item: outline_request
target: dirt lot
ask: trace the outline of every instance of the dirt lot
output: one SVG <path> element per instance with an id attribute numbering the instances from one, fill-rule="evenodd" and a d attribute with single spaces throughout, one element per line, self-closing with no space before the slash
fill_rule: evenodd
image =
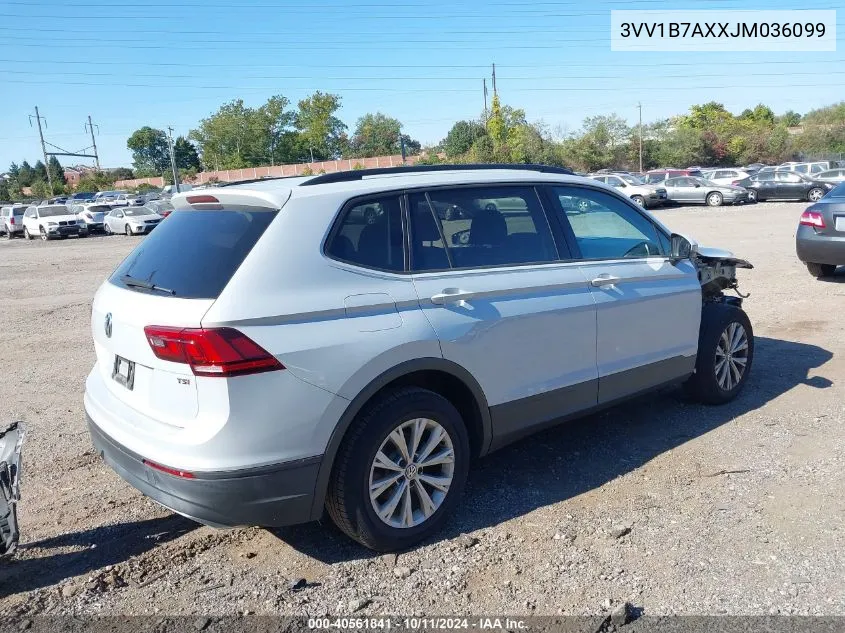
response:
<path id="1" fill-rule="evenodd" d="M 0 242 L 0 422 L 21 419 L 28 423 L 21 515 L 23 545 L 13 559 L 0 563 L 0 614 L 73 613 L 132 614 L 251 613 L 598 614 L 627 599 L 646 614 L 745 614 L 778 613 L 845 614 L 845 531 L 842 520 L 845 509 L 845 382 L 845 338 L 842 334 L 845 276 L 815 282 L 795 257 L 793 235 L 802 204 L 781 203 L 735 208 L 673 209 L 656 213 L 672 227 L 750 259 L 757 268 L 740 272 L 757 344 L 753 375 L 742 397 L 727 406 L 711 408 L 685 403 L 676 392 L 666 393 L 532 437 L 485 459 L 473 470 L 461 509 L 437 540 L 398 556 L 375 556 L 348 541 L 329 524 L 270 531 L 255 529 L 215 531 L 164 511 L 125 484 L 94 455 L 83 421 L 82 389 L 94 359 L 89 333 L 89 303 L 98 285 L 139 239 L 118 237 L 44 243 Z"/>

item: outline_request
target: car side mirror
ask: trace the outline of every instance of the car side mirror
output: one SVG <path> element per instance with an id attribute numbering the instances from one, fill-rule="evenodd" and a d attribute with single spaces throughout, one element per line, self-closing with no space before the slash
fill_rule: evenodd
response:
<path id="1" fill-rule="evenodd" d="M 671 236 L 671 258 L 675 260 L 681 260 L 688 259 L 697 252 L 697 243 L 681 234 L 673 233 Z"/>

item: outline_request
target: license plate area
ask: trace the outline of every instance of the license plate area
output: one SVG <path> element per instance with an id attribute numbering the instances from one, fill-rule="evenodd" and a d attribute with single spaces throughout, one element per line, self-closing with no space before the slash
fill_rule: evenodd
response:
<path id="1" fill-rule="evenodd" d="M 134 386 L 135 366 L 135 362 L 126 359 L 116 355 L 113 367 L 112 378 L 117 382 L 129 390 L 132 390 Z"/>
<path id="2" fill-rule="evenodd" d="M 835 219 L 835 230 L 841 232 L 845 232 L 845 216 L 837 216 Z"/>

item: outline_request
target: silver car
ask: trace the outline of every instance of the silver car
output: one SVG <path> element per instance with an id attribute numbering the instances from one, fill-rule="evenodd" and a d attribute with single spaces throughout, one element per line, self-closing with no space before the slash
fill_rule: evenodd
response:
<path id="1" fill-rule="evenodd" d="M 845 182 L 845 168 L 837 168 L 821 172 L 814 176 L 815 179 L 825 182 L 831 182 L 836 183 Z"/>
<path id="2" fill-rule="evenodd" d="M 653 185 L 644 183 L 641 179 L 626 173 L 611 173 L 609 174 L 593 174 L 590 178 L 610 185 L 620 190 L 620 192 L 626 195 L 639 206 L 645 208 L 653 208 L 667 203 L 667 192 L 663 185 Z"/>
<path id="3" fill-rule="evenodd" d="M 720 206 L 725 203 L 734 204 L 749 202 L 749 191 L 743 187 L 719 185 L 704 178 L 689 176 L 678 177 L 669 178 L 663 183 L 670 201 L 681 204 L 706 204 L 710 206 Z"/>
<path id="4" fill-rule="evenodd" d="M 104 218 L 104 230 L 106 234 L 123 233 L 128 236 L 145 234 L 151 232 L 164 218 L 145 207 L 115 207 Z"/>

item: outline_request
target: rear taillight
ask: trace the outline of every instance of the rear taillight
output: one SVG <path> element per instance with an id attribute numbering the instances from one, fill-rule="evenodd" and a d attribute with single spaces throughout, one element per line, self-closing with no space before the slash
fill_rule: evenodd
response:
<path id="1" fill-rule="evenodd" d="M 179 469 L 169 467 L 161 465 L 146 459 L 142 461 L 147 466 L 170 475 L 186 479 L 195 479 L 195 475 L 193 473 Z"/>
<path id="2" fill-rule="evenodd" d="M 823 215 L 821 213 L 809 210 L 807 210 L 800 216 L 800 225 L 811 226 L 817 228 L 825 228 L 826 226 Z"/>
<path id="3" fill-rule="evenodd" d="M 11 216 L 10 219 L 10 225 L 15 225 L 15 220 L 14 216 Z"/>
<path id="4" fill-rule="evenodd" d="M 732 186 L 739 186 L 741 181 L 737 180 L 733 181 L 731 183 Z"/>
<path id="5" fill-rule="evenodd" d="M 231 377 L 284 369 L 283 365 L 273 356 L 241 332 L 231 328 L 189 329 L 154 326 L 148 326 L 144 328 L 147 339 L 155 355 L 162 360 L 189 365 L 196 376 L 208 376 Z"/>

